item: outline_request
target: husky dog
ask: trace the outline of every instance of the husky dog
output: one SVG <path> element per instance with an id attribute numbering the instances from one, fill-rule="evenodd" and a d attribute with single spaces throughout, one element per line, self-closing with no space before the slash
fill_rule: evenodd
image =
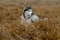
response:
<path id="1" fill-rule="evenodd" d="M 32 8 L 30 6 L 26 6 L 26 8 L 25 8 L 21 17 L 21 22 L 24 23 L 24 22 L 30 24 L 28 23 L 34 22 L 39 20 L 39 17 L 34 14 L 33 15 Z"/>

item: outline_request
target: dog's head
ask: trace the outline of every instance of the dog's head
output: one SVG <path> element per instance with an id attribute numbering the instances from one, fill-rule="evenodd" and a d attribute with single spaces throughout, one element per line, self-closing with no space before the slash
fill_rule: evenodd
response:
<path id="1" fill-rule="evenodd" d="M 23 16 L 26 18 L 30 18 L 32 16 L 30 15 L 34 15 L 33 14 L 31 6 L 26 6 L 25 10 L 24 8 Z"/>

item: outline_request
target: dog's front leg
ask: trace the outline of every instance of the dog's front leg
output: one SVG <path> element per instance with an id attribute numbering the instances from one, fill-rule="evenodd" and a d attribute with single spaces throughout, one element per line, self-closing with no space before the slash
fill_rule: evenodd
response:
<path id="1" fill-rule="evenodd" d="M 31 19 L 26 19 L 26 23 L 28 24 L 31 23 Z"/>

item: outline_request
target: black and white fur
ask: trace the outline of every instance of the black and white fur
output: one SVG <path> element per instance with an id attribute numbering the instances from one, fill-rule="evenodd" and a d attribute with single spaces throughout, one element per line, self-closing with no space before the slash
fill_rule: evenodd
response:
<path id="1" fill-rule="evenodd" d="M 39 17 L 34 14 L 33 15 L 32 8 L 30 6 L 26 6 L 26 8 L 25 8 L 21 17 L 21 22 L 24 23 L 24 22 L 29 24 L 30 23 L 33 21 L 34 22 L 39 20 Z"/>

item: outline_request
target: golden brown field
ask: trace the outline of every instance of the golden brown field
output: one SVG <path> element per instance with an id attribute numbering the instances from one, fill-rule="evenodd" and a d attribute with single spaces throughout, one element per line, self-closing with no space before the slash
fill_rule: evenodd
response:
<path id="1" fill-rule="evenodd" d="M 40 17 L 38 18 L 45 19 L 43 18 L 48 18 L 48 20 L 41 20 L 38 22 L 33 23 L 29 25 L 23 24 L 21 24 L 21 23 L 20 19 L 21 21 L 20 17 L 24 9 L 25 5 L 26 4 L 22 3 L 19 5 L 12 4 L 4 3 L 0 3 L 0 40 L 60 40 L 60 5 L 58 2 L 59 5 L 55 4 L 57 5 L 51 4 L 53 5 L 45 4 L 41 4 L 43 5 L 38 4 L 37 6 L 37 2 L 39 1 L 36 1 L 32 3 L 29 3 L 31 6 L 34 13 L 38 16 Z M 48 2 L 48 1 L 47 0 L 47 2 Z"/>

